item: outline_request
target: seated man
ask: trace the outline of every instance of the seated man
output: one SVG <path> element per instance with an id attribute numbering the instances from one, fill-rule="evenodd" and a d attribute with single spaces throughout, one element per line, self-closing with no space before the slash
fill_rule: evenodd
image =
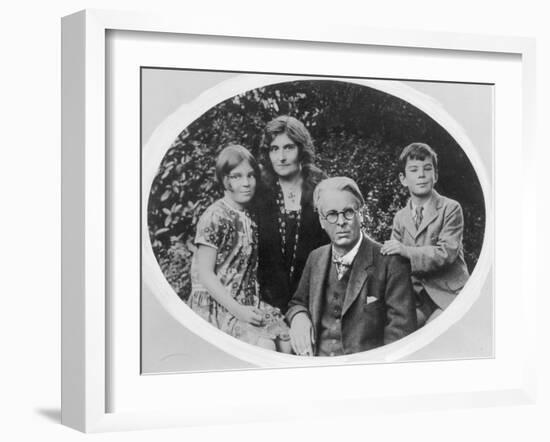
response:
<path id="1" fill-rule="evenodd" d="M 331 239 L 331 244 L 316 249 L 310 254 L 297 289 L 290 303 L 286 315 L 290 325 L 291 345 L 297 355 L 335 356 L 365 351 L 393 342 L 413 332 L 416 328 L 415 300 L 410 278 L 410 267 L 405 259 L 397 255 L 387 256 L 380 255 L 380 245 L 363 235 L 361 231 L 363 197 L 356 183 L 350 178 L 338 177 L 324 180 L 318 184 L 313 195 L 313 203 L 318 212 L 321 225 Z"/>

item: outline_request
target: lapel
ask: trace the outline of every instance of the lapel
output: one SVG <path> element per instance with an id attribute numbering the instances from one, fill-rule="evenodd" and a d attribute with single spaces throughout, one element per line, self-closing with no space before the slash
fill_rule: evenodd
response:
<path id="1" fill-rule="evenodd" d="M 415 239 L 424 231 L 427 227 L 438 215 L 438 211 L 442 205 L 442 200 L 440 195 L 434 190 L 432 197 L 426 204 L 424 211 L 423 218 L 418 230 L 414 235 Z"/>
<path id="2" fill-rule="evenodd" d="M 352 266 L 349 282 L 346 291 L 342 313 L 342 317 L 357 298 L 367 278 L 367 269 L 374 264 L 374 250 L 370 241 L 364 236 L 361 244 Z"/>
<path id="3" fill-rule="evenodd" d="M 403 219 L 403 224 L 405 228 L 410 234 L 412 238 L 415 238 L 417 233 L 417 229 L 416 229 L 414 221 L 412 217 L 412 205 L 411 200 L 408 200 L 408 201 L 405 207 L 405 210 L 402 212 L 403 216 L 402 221 Z"/>
<path id="4" fill-rule="evenodd" d="M 323 247 L 318 259 L 314 264 L 314 268 L 319 270 L 314 274 L 318 275 L 311 281 L 310 294 L 309 301 L 310 299 L 310 311 L 314 327 L 317 327 L 321 320 L 322 309 L 325 297 L 324 291 L 326 278 L 327 273 L 330 267 L 331 257 L 331 245 L 327 245 Z"/>

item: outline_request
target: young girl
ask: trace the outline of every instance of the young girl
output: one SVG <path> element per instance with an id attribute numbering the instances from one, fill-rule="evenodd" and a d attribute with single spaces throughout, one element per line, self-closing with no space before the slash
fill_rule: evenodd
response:
<path id="1" fill-rule="evenodd" d="M 280 311 L 260 300 L 257 279 L 258 248 L 257 227 L 247 208 L 254 196 L 259 169 L 254 158 L 247 149 L 238 145 L 231 145 L 222 150 L 216 161 L 216 174 L 218 181 L 224 190 L 224 197 L 207 208 L 198 222 L 195 243 L 197 247 L 191 267 L 192 291 L 187 303 L 192 310 L 221 330 L 245 342 L 265 348 L 290 353 L 290 344 L 288 330 Z"/>

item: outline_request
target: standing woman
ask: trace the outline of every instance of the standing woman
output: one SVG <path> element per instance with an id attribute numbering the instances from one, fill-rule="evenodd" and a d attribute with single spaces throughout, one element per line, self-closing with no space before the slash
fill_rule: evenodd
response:
<path id="1" fill-rule="evenodd" d="M 266 142 L 261 152 L 263 166 L 262 180 L 257 201 L 257 215 L 259 231 L 259 280 L 262 299 L 285 313 L 289 302 L 296 289 L 309 254 L 314 249 L 328 243 L 329 239 L 321 227 L 317 216 L 314 212 L 312 197 L 315 186 L 327 175 L 314 165 L 314 148 L 310 134 L 303 123 L 290 116 L 279 116 L 266 125 Z"/>
<path id="2" fill-rule="evenodd" d="M 191 266 L 192 290 L 188 303 L 189 307 L 217 328 L 245 342 L 272 350 L 290 353 L 288 329 L 280 312 L 268 304 L 260 300 L 257 279 L 258 247 L 257 226 L 248 209 L 254 197 L 259 168 L 254 158 L 247 149 L 238 145 L 231 145 L 222 150 L 216 161 L 216 174 L 219 184 L 224 188 L 224 196 L 208 207 L 201 217 L 197 225 L 195 241 L 196 249 Z"/>

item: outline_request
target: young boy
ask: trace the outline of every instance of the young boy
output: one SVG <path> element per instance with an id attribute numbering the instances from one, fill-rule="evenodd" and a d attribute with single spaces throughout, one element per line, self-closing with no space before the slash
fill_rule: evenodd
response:
<path id="1" fill-rule="evenodd" d="M 437 165 L 437 155 L 429 145 L 422 143 L 413 143 L 404 148 L 399 159 L 401 170 L 399 178 L 403 186 L 408 187 L 410 198 L 406 206 L 395 214 L 391 239 L 385 242 L 381 250 L 383 254 L 398 254 L 410 260 L 413 287 L 416 294 L 418 328 L 434 319 L 449 305 L 464 286 L 469 276 L 464 257 L 462 241 L 463 233 L 463 213 L 459 203 L 438 194 L 434 188 L 438 178 Z"/>

